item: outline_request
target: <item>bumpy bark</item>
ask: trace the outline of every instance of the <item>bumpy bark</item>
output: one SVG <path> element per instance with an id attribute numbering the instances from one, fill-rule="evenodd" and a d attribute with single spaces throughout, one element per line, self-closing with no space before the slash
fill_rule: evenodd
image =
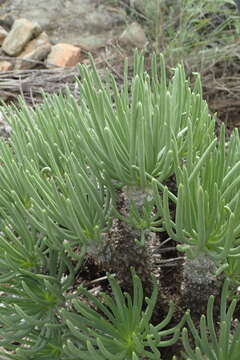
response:
<path id="1" fill-rule="evenodd" d="M 103 264 L 105 269 L 112 273 L 115 273 L 118 279 L 122 284 L 123 288 L 127 289 L 131 289 L 132 285 L 132 279 L 130 269 L 130 267 L 134 267 L 137 273 L 141 278 L 145 292 L 145 295 L 150 295 L 152 290 L 151 273 L 158 277 L 160 269 L 159 264 L 159 257 L 155 256 L 159 248 L 159 244 L 156 238 L 156 234 L 150 231 L 145 230 L 145 238 L 146 240 L 144 245 L 140 245 L 134 240 L 140 240 L 140 231 L 133 228 L 125 222 L 119 219 L 115 218 L 110 231 L 105 234 L 104 238 L 105 245 L 98 254 L 98 261 Z M 125 191 L 119 194 L 118 205 L 119 211 L 123 216 L 128 216 L 128 199 L 126 196 Z M 143 206 L 140 200 L 139 206 Z"/>
<path id="2" fill-rule="evenodd" d="M 217 278 L 215 275 L 216 271 L 216 266 L 210 258 L 205 255 L 201 255 L 193 259 L 186 258 L 183 267 L 183 280 L 181 289 L 183 297 L 182 298 L 183 303 L 190 309 L 193 315 L 200 315 L 206 312 L 207 305 L 208 299 L 211 294 L 215 296 L 220 294 L 220 290 L 222 283 L 221 278 Z"/>

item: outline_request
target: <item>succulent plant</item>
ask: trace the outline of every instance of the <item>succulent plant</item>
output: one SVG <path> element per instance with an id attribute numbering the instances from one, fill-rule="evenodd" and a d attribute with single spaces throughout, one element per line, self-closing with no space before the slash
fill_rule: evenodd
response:
<path id="1" fill-rule="evenodd" d="M 102 294 L 103 300 L 99 300 L 89 292 L 81 287 L 82 295 L 86 298 L 86 302 L 77 300 L 73 300 L 73 307 L 74 311 L 61 310 L 61 315 L 66 322 L 71 332 L 72 337 L 67 341 L 64 350 L 68 358 L 108 360 L 114 359 L 125 360 L 150 359 L 161 360 L 160 348 L 172 345 L 177 341 L 181 328 L 185 321 L 185 317 L 173 328 L 165 329 L 171 319 L 173 312 L 173 304 L 171 303 L 167 316 L 161 323 L 155 326 L 151 324 L 151 318 L 157 298 L 158 289 L 156 279 L 153 278 L 153 289 L 151 297 L 144 300 L 142 285 L 140 279 L 132 269 L 132 273 L 133 293 L 132 297 L 126 293 L 123 294 L 117 282 L 112 275 L 107 277 L 109 281 L 113 295 L 113 298 L 106 294 Z M 144 301 L 146 304 L 144 311 L 143 309 Z M 89 302 L 95 307 L 90 307 Z M 168 335 L 173 335 L 170 339 Z"/>
<path id="2" fill-rule="evenodd" d="M 239 182 L 239 137 L 236 131 L 227 145 L 223 129 L 219 145 L 214 134 L 215 123 L 202 96 L 199 75 L 191 91 L 182 66 L 175 68 L 172 80 L 167 82 L 164 60 L 161 55 L 159 65 L 156 56 L 152 57 L 152 72 L 150 76 L 144 69 L 144 56 L 135 53 L 133 77 L 129 82 L 126 61 L 123 87 L 119 90 L 112 75 L 101 81 L 93 62 L 91 69 L 80 65 L 79 99 L 74 98 L 68 89 L 65 94 L 44 97 L 43 103 L 30 109 L 22 100 L 16 107 L 5 106 L 3 111 L 12 128 L 11 138 L 6 142 L 0 141 L 0 279 L 1 300 L 0 313 L 0 344 L 6 349 L 8 358 L 17 360 L 30 359 L 110 359 L 135 360 L 143 358 L 159 360 L 161 347 L 175 343 L 185 318 L 175 327 L 165 330 L 173 311 L 172 303 L 167 318 L 157 325 L 151 324 L 151 316 L 159 299 L 156 280 L 152 281 L 151 272 L 159 276 L 160 266 L 156 256 L 161 245 L 156 233 L 166 230 L 171 238 L 179 243 L 177 247 L 188 254 L 189 265 L 197 259 L 200 268 L 190 266 L 186 272 L 211 281 L 217 269 L 227 271 L 233 275 L 237 268 L 236 262 L 239 256 Z M 77 288 L 76 279 L 83 262 L 89 257 L 115 275 L 108 275 L 113 297 L 104 293 L 99 300 L 83 287 Z M 165 185 L 172 174 L 176 177 L 177 195 Z M 121 288 L 129 290 L 133 281 L 133 296 L 123 294 Z M 176 208 L 175 219 L 169 209 L 171 201 Z M 129 270 L 132 265 L 136 273 Z"/>
<path id="3" fill-rule="evenodd" d="M 202 315 L 200 323 L 200 330 L 197 329 L 194 324 L 189 313 L 186 316 L 188 325 L 194 340 L 195 350 L 192 349 L 188 338 L 188 331 L 185 327 L 182 332 L 183 338 L 183 343 L 185 350 L 185 358 L 189 360 L 227 360 L 225 359 L 234 360 L 239 359 L 240 345 L 240 325 L 238 320 L 235 326 L 233 322 L 234 320 L 233 315 L 237 303 L 237 299 L 232 300 L 231 304 L 227 307 L 229 280 L 225 280 L 222 291 L 220 310 L 220 317 L 218 326 L 214 325 L 213 307 L 214 305 L 214 296 L 210 296 L 207 308 L 207 315 Z"/>
<path id="4" fill-rule="evenodd" d="M 177 242 L 177 250 L 185 252 L 186 256 L 183 272 L 183 281 L 182 288 L 185 300 L 191 308 L 195 307 L 198 312 L 202 312 L 211 294 L 217 295 L 222 281 L 218 282 L 217 277 L 222 271 L 230 271 L 229 264 L 231 258 L 238 259 L 240 254 L 239 241 L 239 225 L 238 216 L 240 205 L 240 195 L 238 190 L 240 182 L 239 170 L 240 166 L 239 155 L 240 147 L 239 136 L 236 131 L 227 143 L 225 137 L 224 126 L 222 126 L 219 144 L 213 141 L 195 164 L 191 153 L 187 157 L 185 163 L 176 157 L 176 177 L 178 185 L 178 192 L 175 198 L 176 210 L 175 219 L 172 219 L 169 209 L 169 189 L 165 188 L 162 202 L 159 202 L 164 219 L 163 225 L 168 232 L 169 236 Z"/>

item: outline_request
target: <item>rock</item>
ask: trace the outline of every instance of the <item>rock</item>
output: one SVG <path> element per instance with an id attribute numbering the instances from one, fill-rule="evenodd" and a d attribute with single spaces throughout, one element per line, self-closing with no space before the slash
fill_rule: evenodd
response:
<path id="1" fill-rule="evenodd" d="M 80 60 L 80 56 L 81 52 L 80 48 L 69 44 L 64 43 L 60 43 L 53 46 L 52 47 L 51 51 L 48 56 L 46 62 L 46 64 L 48 68 L 56 67 L 66 67 L 75 66 Z"/>
<path id="2" fill-rule="evenodd" d="M 9 71 L 13 69 L 13 64 L 11 62 L 7 61 L 0 61 L 0 72 L 2 72 Z"/>
<path id="3" fill-rule="evenodd" d="M 142 48 L 146 45 L 147 41 L 147 39 L 145 33 L 143 29 L 138 23 L 134 22 L 128 26 L 119 37 L 119 42 L 123 45 L 128 45 L 133 46 L 138 48 Z"/>
<path id="4" fill-rule="evenodd" d="M 106 45 L 106 43 L 118 37 L 123 30 L 126 22 L 126 15 L 122 7 L 112 7 L 101 4 L 108 1 L 98 0 L 38 0 L 36 5 L 34 0 L 8 0 L 2 11 L 8 12 L 17 19 L 23 17 L 33 21 L 37 21 L 41 27 L 49 36 L 50 42 L 55 44 L 60 43 L 66 43 L 73 44 L 80 47 L 82 43 L 86 44 L 88 42 L 85 39 L 89 37 L 91 42 L 88 48 L 93 50 Z M 105 37 L 107 40 L 103 41 Z"/>
<path id="5" fill-rule="evenodd" d="M 30 41 L 19 55 L 15 67 L 15 69 L 29 69 L 33 68 L 36 64 L 35 61 L 40 61 L 46 58 L 49 53 L 51 50 L 51 45 L 49 41 L 48 36 L 45 32 L 42 32 L 38 37 Z M 30 60 L 32 61 L 27 61 Z"/>
<path id="6" fill-rule="evenodd" d="M 0 44 L 1 46 L 8 33 L 7 32 L 0 24 Z"/>
<path id="7" fill-rule="evenodd" d="M 8 34 L 4 41 L 2 45 L 3 50 L 9 55 L 11 56 L 15 56 L 19 54 L 23 49 L 27 43 L 31 39 L 39 34 L 41 30 L 39 25 L 36 23 L 32 23 L 31 21 L 22 18 L 15 21 L 11 30 Z"/>

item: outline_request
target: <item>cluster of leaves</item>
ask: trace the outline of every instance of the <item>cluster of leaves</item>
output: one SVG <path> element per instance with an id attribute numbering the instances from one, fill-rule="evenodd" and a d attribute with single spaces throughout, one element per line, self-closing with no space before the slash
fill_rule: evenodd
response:
<path id="1" fill-rule="evenodd" d="M 220 308 L 220 316 L 219 327 L 218 331 L 214 325 L 213 307 L 214 303 L 214 296 L 210 296 L 209 299 L 207 309 L 207 316 L 202 315 L 200 322 L 200 331 L 197 330 L 188 312 L 186 316 L 189 327 L 193 336 L 196 348 L 192 350 L 189 340 L 187 327 L 183 329 L 183 343 L 186 351 L 185 358 L 193 360 L 202 360 L 206 359 L 213 360 L 217 359 L 222 360 L 228 359 L 231 360 L 236 360 L 239 358 L 240 344 L 240 325 L 238 321 L 233 328 L 234 312 L 237 303 L 237 299 L 233 300 L 227 309 L 227 304 L 229 281 L 225 280 L 223 287 Z"/>
<path id="2" fill-rule="evenodd" d="M 0 343 L 6 350 L 8 359 L 100 359 L 136 360 L 143 358 L 160 360 L 160 347 L 172 345 L 178 338 L 185 316 L 175 328 L 165 329 L 171 319 L 173 311 L 172 303 L 167 318 L 157 325 L 151 325 L 151 318 L 157 298 L 157 285 L 155 280 L 151 299 L 144 299 L 140 278 L 132 270 L 133 286 L 133 296 L 123 294 L 114 276 L 108 275 L 113 297 L 106 294 L 99 300 L 83 287 L 77 287 L 74 282 L 86 255 L 96 256 L 116 212 L 117 188 L 124 190 L 131 201 L 130 215 L 126 220 L 133 228 L 154 231 L 166 231 L 189 256 L 210 255 L 216 263 L 217 267 L 234 277 L 238 278 L 239 238 L 239 159 L 240 142 L 238 133 L 234 132 L 230 140 L 226 141 L 223 127 L 219 142 L 214 133 L 215 123 L 202 96 L 200 80 L 198 74 L 192 91 L 181 66 L 176 67 L 172 80 L 167 82 L 163 56 L 160 57 L 160 74 L 157 57 L 152 55 L 152 76 L 145 72 L 143 56 L 135 53 L 133 80 L 129 83 L 126 61 L 124 83 L 120 91 L 112 75 L 108 75 L 106 81 L 102 82 L 93 63 L 90 71 L 85 65 L 80 67 L 79 100 L 75 99 L 69 91 L 67 95 L 45 96 L 44 103 L 31 110 L 22 100 L 17 107 L 6 107 L 2 109 L 12 128 L 11 139 L 0 142 L 0 246 L 1 251 L 0 268 L 1 305 L 0 310 Z M 177 194 L 173 194 L 165 184 L 171 175 L 176 176 Z M 139 205 L 133 201 L 140 192 L 145 196 L 143 203 Z M 176 218 L 169 211 L 170 203 L 176 205 Z M 189 348 L 184 329 L 184 340 L 189 355 Z M 219 342 L 227 341 L 223 334 Z M 202 353 L 208 350 L 201 346 Z M 232 320 L 228 315 L 228 326 Z M 196 349 L 198 358 L 202 355 Z"/>
<path id="3" fill-rule="evenodd" d="M 169 204 L 168 195 L 169 189 L 165 186 L 162 206 L 165 226 L 170 236 L 179 243 L 178 248 L 181 251 L 187 252 L 189 256 L 194 257 L 204 253 L 214 259 L 216 263 L 222 270 L 227 269 L 232 272 L 232 276 L 239 276 L 230 269 L 230 264 L 240 256 L 239 239 L 239 212 L 240 200 L 239 185 L 240 179 L 239 174 L 240 160 L 239 162 L 240 141 L 238 131 L 233 132 L 226 149 L 226 141 L 224 131 L 224 126 L 222 126 L 219 143 L 212 142 L 206 151 L 197 160 L 195 164 L 190 150 L 184 165 L 177 160 L 176 180 L 178 185 L 178 193 L 176 199 L 176 211 L 175 222 L 172 221 L 169 210 Z"/>

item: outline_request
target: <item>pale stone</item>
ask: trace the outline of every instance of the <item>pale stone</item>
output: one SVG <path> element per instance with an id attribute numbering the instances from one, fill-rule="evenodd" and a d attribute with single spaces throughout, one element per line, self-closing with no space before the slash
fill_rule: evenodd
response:
<path id="1" fill-rule="evenodd" d="M 45 32 L 42 32 L 38 37 L 30 41 L 26 46 L 23 51 L 19 54 L 16 65 L 15 64 L 15 69 L 30 69 L 32 68 L 36 65 L 35 61 L 40 61 L 44 60 L 47 56 L 51 49 L 51 45 L 49 41 L 48 36 Z M 27 61 L 30 60 L 32 61 Z"/>
<path id="2" fill-rule="evenodd" d="M 36 21 L 48 35 L 51 42 L 55 44 L 60 43 L 67 43 L 86 48 L 83 45 L 87 44 L 86 49 L 93 50 L 106 45 L 106 42 L 115 40 L 124 29 L 126 22 L 126 14 L 121 6 L 112 6 L 105 0 L 36 0 L 6 0 L 0 11 L 8 13 L 11 6 L 11 14 L 16 18 L 26 18 L 32 21 Z M 88 43 L 88 36 L 90 39 Z M 1 13 L 0 18 L 1 21 Z"/>
<path id="3" fill-rule="evenodd" d="M 15 56 L 19 54 L 23 49 L 29 40 L 40 34 L 40 26 L 36 23 L 34 23 L 26 19 L 21 18 L 15 21 L 11 30 L 8 34 L 3 42 L 2 47 L 5 52 L 9 55 L 11 56 Z"/>
<path id="4" fill-rule="evenodd" d="M 46 62 L 46 64 L 48 68 L 55 67 L 68 67 L 75 66 L 76 64 L 80 62 L 80 58 L 81 52 L 80 48 L 72 45 L 64 43 L 60 43 L 53 46 L 52 45 L 51 51 L 48 56 Z"/>

